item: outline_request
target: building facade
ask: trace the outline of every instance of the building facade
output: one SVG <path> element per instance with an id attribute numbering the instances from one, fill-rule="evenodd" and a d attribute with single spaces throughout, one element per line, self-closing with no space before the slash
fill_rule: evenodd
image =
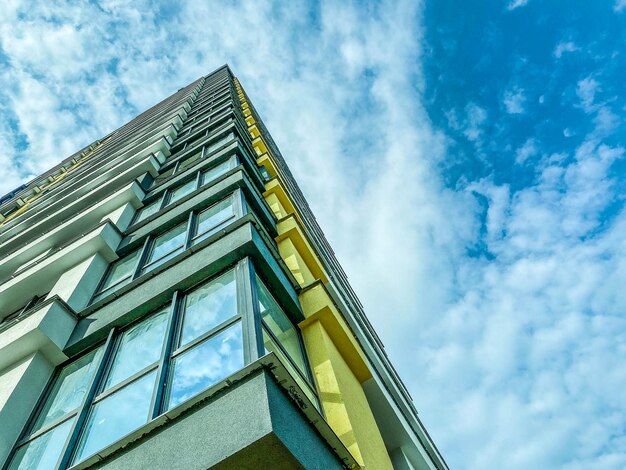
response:
<path id="1" fill-rule="evenodd" d="M 226 65 L 188 86 L 0 200 L 0 461 L 3 469 L 115 469 L 286 468 L 447 469 L 443 459 L 418 418 L 408 393 L 397 375 L 282 156 L 237 79 Z"/>

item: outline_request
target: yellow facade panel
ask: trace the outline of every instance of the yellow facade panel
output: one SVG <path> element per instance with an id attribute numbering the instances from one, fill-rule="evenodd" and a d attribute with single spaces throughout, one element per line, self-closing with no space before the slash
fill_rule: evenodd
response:
<path id="1" fill-rule="evenodd" d="M 334 342 L 321 321 L 315 321 L 302 327 L 303 336 L 319 393 L 320 400 L 328 423 L 357 461 L 363 468 L 375 470 L 392 470 L 393 468 L 381 436 L 361 385 L 335 346 Z"/>

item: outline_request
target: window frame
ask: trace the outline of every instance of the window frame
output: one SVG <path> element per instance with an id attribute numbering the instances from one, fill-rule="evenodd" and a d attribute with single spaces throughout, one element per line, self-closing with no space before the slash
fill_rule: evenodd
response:
<path id="1" fill-rule="evenodd" d="M 188 214 L 186 221 L 171 225 L 164 230 L 152 233 L 145 238 L 142 247 L 131 250 L 113 262 L 109 264 L 90 299 L 89 306 L 107 297 L 126 285 L 127 285 L 161 265 L 166 263 L 198 244 L 202 242 L 224 228 L 245 216 L 248 210 L 243 192 L 239 187 L 226 196 L 203 208 L 191 210 Z M 198 229 L 198 217 L 201 213 L 205 212 L 230 199 L 234 215 L 214 226 L 201 234 L 196 233 Z M 173 250 L 161 255 L 158 259 L 148 261 L 154 251 L 155 241 L 161 236 L 181 225 L 185 226 L 183 243 Z M 130 276 L 109 286 L 106 290 L 102 290 L 116 262 L 136 251 L 140 251 L 136 263 Z M 210 231 L 215 231 L 197 241 L 201 236 Z M 106 295 L 101 294 L 108 291 Z M 175 255 L 171 254 L 178 251 Z"/>
<path id="2" fill-rule="evenodd" d="M 222 159 L 207 166 L 193 171 L 192 176 L 186 177 L 171 187 L 166 189 L 161 193 L 152 198 L 148 195 L 144 200 L 153 199 L 146 203 L 135 213 L 131 226 L 155 217 L 164 209 L 179 201 L 183 200 L 199 189 L 210 184 L 239 165 L 240 163 L 240 158 L 236 152 L 226 158 Z M 195 180 L 195 188 L 187 194 L 172 202 L 172 194 L 179 188 L 193 180 Z M 227 163 L 228 169 L 209 180 L 205 180 L 205 175 L 212 170 Z M 142 211 L 153 204 L 157 204 L 158 206 L 156 211 L 144 218 L 141 217 Z M 179 160 L 174 167 L 171 177 L 177 174 L 181 162 Z M 199 162 L 205 159 L 207 155 L 203 155 L 197 160 Z"/>
<path id="3" fill-rule="evenodd" d="M 24 446 L 70 419 L 74 419 L 59 456 L 55 468 L 64 469 L 89 459 L 103 450 L 127 438 L 158 417 L 174 409 L 187 406 L 187 402 L 199 394 L 206 392 L 237 371 L 229 373 L 221 379 L 168 409 L 169 394 L 171 390 L 174 359 L 210 340 L 241 321 L 241 347 L 243 351 L 242 368 L 266 355 L 262 337 L 263 327 L 257 292 L 257 274 L 251 258 L 245 257 L 223 270 L 184 290 L 175 291 L 170 300 L 122 327 L 111 327 L 106 340 L 99 342 L 59 365 L 55 370 L 39 398 L 17 441 L 13 446 L 3 469 L 9 469 L 18 451 Z M 156 371 L 154 388 L 150 400 L 148 417 L 146 423 L 117 438 L 101 449 L 76 460 L 89 418 L 95 406 L 131 384 L 138 381 Z M 236 289 L 236 314 L 180 346 L 184 316 L 185 299 L 196 290 L 216 280 L 233 271 Z M 106 384 L 110 374 L 125 332 L 165 310 L 167 317 L 163 342 L 158 359 L 108 388 Z M 92 353 L 98 355 L 97 348 L 103 348 L 94 371 L 78 408 L 35 431 L 33 429 L 49 399 L 64 368 Z M 267 286 L 267 281 L 259 277 L 292 324 L 299 340 L 308 372 L 312 376 L 301 333 L 297 325 L 277 298 Z M 317 389 L 311 379 L 308 383 L 317 397 Z M 282 352 L 289 360 L 289 354 Z"/>

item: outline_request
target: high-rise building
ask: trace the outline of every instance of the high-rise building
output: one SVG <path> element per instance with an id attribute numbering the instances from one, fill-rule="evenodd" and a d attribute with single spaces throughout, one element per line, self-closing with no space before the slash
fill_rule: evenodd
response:
<path id="1" fill-rule="evenodd" d="M 193 83 L 0 200 L 0 461 L 5 469 L 101 468 L 106 469 L 275 469 L 290 468 L 444 469 L 448 468 L 419 419 L 408 393 L 394 370 L 282 156 L 240 84 L 226 65 Z"/>

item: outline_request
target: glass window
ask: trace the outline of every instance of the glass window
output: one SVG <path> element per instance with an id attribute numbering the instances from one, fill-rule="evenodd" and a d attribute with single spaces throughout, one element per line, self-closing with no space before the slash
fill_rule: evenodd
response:
<path id="1" fill-rule="evenodd" d="M 46 401 L 46 402 L 32 431 L 36 431 L 42 428 L 60 418 L 76 410 L 80 405 L 86 393 L 90 383 L 95 373 L 102 349 L 98 349 L 86 355 L 74 362 L 63 368 L 57 379 L 53 388 Z"/>
<path id="2" fill-rule="evenodd" d="M 239 297 L 251 298 L 255 279 L 250 278 L 249 259 L 243 259 L 237 266 L 189 291 L 184 295 L 175 295 L 176 301 L 124 329 L 109 336 L 107 343 L 61 368 L 38 408 L 38 414 L 22 435 L 12 454 L 9 470 L 52 469 L 85 460 L 138 429 L 160 413 L 170 409 L 217 384 L 241 369 L 257 350 L 247 350 L 243 339 L 245 330 L 261 327 L 261 331 L 251 331 L 251 339 L 262 333 L 265 350 L 275 352 L 304 393 L 317 405 L 316 394 L 311 385 L 298 331 L 257 277 L 259 308 L 240 310 Z M 123 279 L 129 270 L 116 267 L 113 271 Z M 160 252 L 161 259 L 168 256 L 175 244 Z M 164 242 L 157 245 L 151 253 L 165 246 Z M 102 364 L 102 357 L 107 357 L 107 364 Z M 262 320 L 253 317 L 261 313 Z M 174 240 L 177 234 L 166 239 Z"/>
<path id="3" fill-rule="evenodd" d="M 201 149 L 200 151 L 190 157 L 185 159 L 186 160 L 181 161 L 177 170 L 177 174 L 185 170 L 193 165 L 199 160 L 201 159 L 203 154 Z"/>
<path id="4" fill-rule="evenodd" d="M 163 348 L 169 309 L 163 309 L 125 331 L 120 338 L 100 394 L 95 399 L 82 434 L 75 460 L 80 461 L 144 424 L 150 419 L 152 398 L 153 397 L 159 361 Z"/>
<path id="5" fill-rule="evenodd" d="M 223 162 L 216 166 L 203 172 L 201 178 L 201 184 L 205 185 L 214 180 L 235 166 L 236 166 L 236 160 L 232 158 L 227 161 Z"/>
<path id="6" fill-rule="evenodd" d="M 284 351 L 270 335 L 264 327 L 262 333 L 263 337 L 264 347 L 267 352 L 274 352 L 289 371 L 292 377 L 315 406 L 319 408 L 319 402 L 310 384 L 297 370 Z"/>
<path id="7" fill-rule="evenodd" d="M 101 285 L 98 293 L 93 300 L 94 302 L 107 295 L 114 290 L 130 282 L 135 271 L 141 250 L 136 250 L 131 253 L 116 261 L 110 266 L 105 279 Z"/>
<path id="8" fill-rule="evenodd" d="M 237 288 L 235 271 L 231 270 L 189 293 L 184 299 L 183 319 L 178 348 L 173 354 L 171 370 L 171 382 L 167 404 L 168 410 L 218 382 L 243 366 L 244 359 L 241 322 L 237 307 Z"/>
<path id="9" fill-rule="evenodd" d="M 167 310 L 163 310 L 140 323 L 123 333 L 105 385 L 105 389 L 114 386 L 156 362 L 160 358 L 167 322 Z"/>
<path id="10" fill-rule="evenodd" d="M 19 448 L 9 468 L 11 470 L 49 470 L 55 468 L 59 460 L 66 441 L 75 419 L 69 419 L 61 424 Z"/>
<path id="11" fill-rule="evenodd" d="M 161 204 L 161 200 L 160 198 L 152 202 L 140 209 L 137 215 L 134 223 L 137 223 L 141 221 L 146 219 L 159 211 Z"/>
<path id="12" fill-rule="evenodd" d="M 233 198 L 229 197 L 202 212 L 198 214 L 196 230 L 195 231 L 196 234 L 193 239 L 193 243 L 197 243 L 215 233 L 223 226 L 225 222 L 229 221 L 235 217 L 235 211 L 233 205 Z"/>
<path id="13" fill-rule="evenodd" d="M 79 445 L 75 461 L 79 461 L 95 453 L 120 438 L 136 429 L 147 422 L 150 417 L 150 406 L 156 378 L 156 370 L 129 384 L 95 404 L 85 426 L 85 434 Z"/>
<path id="14" fill-rule="evenodd" d="M 285 351 L 303 375 L 308 378 L 307 366 L 304 357 L 304 352 L 300 341 L 299 332 L 271 295 L 266 287 L 257 275 L 258 296 L 260 312 L 263 324 L 272 334 L 272 335 Z"/>
<path id="15" fill-rule="evenodd" d="M 228 142 L 234 139 L 234 135 L 232 132 L 227 135 L 219 139 L 207 147 L 206 151 L 206 155 L 212 152 L 226 144 Z"/>
<path id="16" fill-rule="evenodd" d="M 151 269 L 169 260 L 184 250 L 186 235 L 186 228 L 187 224 L 183 223 L 164 233 L 155 238 L 152 243 L 152 247 L 150 255 L 146 261 L 146 266 L 144 267 L 144 271 Z"/>
<path id="17" fill-rule="evenodd" d="M 152 185 L 153 186 L 159 185 L 160 184 L 169 178 L 174 172 L 175 167 L 171 167 L 164 172 L 158 175 L 155 179 Z"/>
<path id="18" fill-rule="evenodd" d="M 46 397 L 37 419 L 30 430 L 31 436 L 37 432 L 45 431 L 33 439 L 29 439 L 26 443 L 18 448 L 9 469 L 36 469 L 47 470 L 55 467 L 69 435 L 70 431 L 94 377 L 104 348 L 100 347 L 62 368 L 55 380 L 53 386 Z"/>
<path id="19" fill-rule="evenodd" d="M 168 407 L 170 409 L 213 385 L 243 367 L 244 363 L 241 320 L 236 324 L 204 341 L 176 357 L 173 361 L 173 370 Z"/>
<path id="20" fill-rule="evenodd" d="M 172 190 L 170 194 L 168 204 L 172 204 L 177 201 L 181 199 L 196 189 L 196 183 L 197 185 L 196 179 L 192 179 L 184 184 Z"/>
<path id="21" fill-rule="evenodd" d="M 184 306 L 184 316 L 182 328 L 180 345 L 185 345 L 194 339 L 211 330 L 237 314 L 237 294 L 235 274 L 232 270 L 218 278 L 192 291 L 185 297 Z"/>

